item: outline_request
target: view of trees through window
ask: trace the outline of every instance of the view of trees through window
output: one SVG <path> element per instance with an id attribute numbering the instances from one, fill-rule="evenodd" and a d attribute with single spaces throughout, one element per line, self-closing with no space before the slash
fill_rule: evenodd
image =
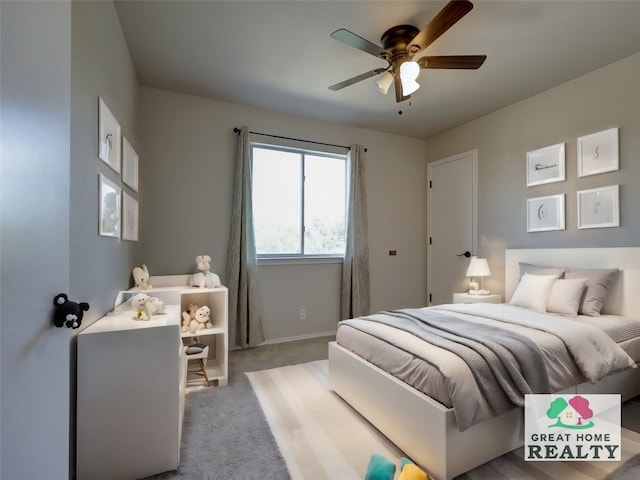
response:
<path id="1" fill-rule="evenodd" d="M 257 252 L 259 256 L 343 255 L 345 251 L 346 191 L 346 156 L 279 147 L 251 144 L 253 210 Z"/>

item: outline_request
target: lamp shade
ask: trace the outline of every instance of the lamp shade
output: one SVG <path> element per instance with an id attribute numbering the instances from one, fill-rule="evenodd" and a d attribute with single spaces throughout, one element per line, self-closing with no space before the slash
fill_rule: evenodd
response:
<path id="1" fill-rule="evenodd" d="M 471 258 L 469 266 L 466 273 L 466 277 L 482 277 L 491 275 L 487 260 L 483 258 L 478 258 L 474 256 Z"/>
<path id="2" fill-rule="evenodd" d="M 383 75 L 375 82 L 377 87 L 379 91 L 385 95 L 389 92 L 390 87 L 394 80 L 393 74 L 388 71 Z"/>
<path id="3" fill-rule="evenodd" d="M 402 84 L 403 95 L 409 95 L 413 93 L 419 89 L 420 85 L 416 82 L 416 78 L 417 78 L 420 72 L 420 67 L 418 63 L 413 61 L 409 61 L 401 64 L 400 69 L 400 77 Z"/>

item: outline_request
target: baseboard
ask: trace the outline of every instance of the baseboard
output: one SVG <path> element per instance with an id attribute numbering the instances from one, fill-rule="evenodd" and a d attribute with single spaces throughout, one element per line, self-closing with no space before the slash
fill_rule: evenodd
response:
<path id="1" fill-rule="evenodd" d="M 317 338 L 324 337 L 335 337 L 337 331 L 333 331 L 316 333 L 298 336 L 266 340 L 258 345 L 260 346 L 295 341 Z"/>

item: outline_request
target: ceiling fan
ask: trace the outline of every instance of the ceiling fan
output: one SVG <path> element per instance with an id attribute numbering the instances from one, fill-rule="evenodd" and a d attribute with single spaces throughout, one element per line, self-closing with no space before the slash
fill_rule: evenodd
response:
<path id="1" fill-rule="evenodd" d="M 487 55 L 424 56 L 414 61 L 414 57 L 425 49 L 463 17 L 474 7 L 469 0 L 451 0 L 422 31 L 411 25 L 400 25 L 392 27 L 383 33 L 381 40 L 381 47 L 345 29 L 338 29 L 330 35 L 335 39 L 379 58 L 386 60 L 389 65 L 385 68 L 378 68 L 330 86 L 329 89 L 336 91 L 371 77 L 383 74 L 376 83 L 381 92 L 386 95 L 393 82 L 395 90 L 396 101 L 401 102 L 407 99 L 421 86 L 415 81 L 421 69 L 478 69 L 485 61 Z"/>

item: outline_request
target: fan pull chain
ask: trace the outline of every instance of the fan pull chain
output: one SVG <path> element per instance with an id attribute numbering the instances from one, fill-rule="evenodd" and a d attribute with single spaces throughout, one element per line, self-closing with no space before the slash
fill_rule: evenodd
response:
<path id="1" fill-rule="evenodd" d="M 403 113 L 402 109 L 401 111 L 400 109 L 398 112 L 398 115 L 402 115 Z M 411 100 L 409 100 L 409 102 L 408 106 L 411 107 L 412 103 L 411 105 Z"/>

